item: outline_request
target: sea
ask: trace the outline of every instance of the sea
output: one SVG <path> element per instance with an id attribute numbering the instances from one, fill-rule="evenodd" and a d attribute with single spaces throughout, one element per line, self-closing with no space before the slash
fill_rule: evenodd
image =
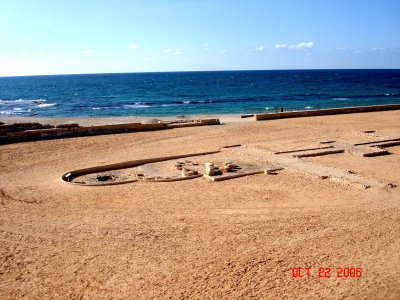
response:
<path id="1" fill-rule="evenodd" d="M 244 114 L 357 106 L 391 104 L 400 104 L 400 70 L 281 70 L 269 71 L 225 71 L 137 73 L 71 75 L 0 77 L 0 117 L 17 116 L 61 117 L 102 117 L 125 116 L 172 116 L 208 114 Z"/>

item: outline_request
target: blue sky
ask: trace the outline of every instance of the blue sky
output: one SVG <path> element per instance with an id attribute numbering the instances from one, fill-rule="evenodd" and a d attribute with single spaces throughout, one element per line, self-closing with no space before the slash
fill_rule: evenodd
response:
<path id="1" fill-rule="evenodd" d="M 219 0 L 208 1 L 196 0 L 132 1 L 124 0 L 79 0 L 0 0 L 0 76 L 21 75 L 127 72 L 212 70 L 363 68 L 400 68 L 400 0 L 395 0 L 258 0 L 237 1 Z"/>

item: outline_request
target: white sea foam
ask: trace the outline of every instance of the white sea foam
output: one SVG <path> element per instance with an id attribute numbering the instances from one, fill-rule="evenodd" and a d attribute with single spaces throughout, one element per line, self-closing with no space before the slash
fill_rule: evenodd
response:
<path id="1" fill-rule="evenodd" d="M 343 98 L 345 97 L 341 98 L 340 97 L 338 98 L 333 98 L 333 100 L 342 101 L 352 100 L 349 98 Z"/>
<path id="2" fill-rule="evenodd" d="M 45 99 L 37 99 L 33 100 L 28 100 L 34 103 L 42 103 L 48 101 Z"/>
<path id="3" fill-rule="evenodd" d="M 162 107 L 178 106 L 180 104 L 161 104 L 163 105 L 159 105 Z"/>
<path id="4" fill-rule="evenodd" d="M 33 110 L 30 108 L 20 108 L 17 107 L 13 108 L 13 109 L 16 114 L 31 112 Z"/>
<path id="5" fill-rule="evenodd" d="M 13 115 L 18 114 L 16 112 L 8 110 L 3 110 L 5 111 L 0 111 L 0 114 L 3 115 Z"/>
<path id="6" fill-rule="evenodd" d="M 148 108 L 152 106 L 150 105 L 146 105 L 148 104 L 137 102 L 139 103 L 131 104 L 124 105 L 124 107 L 131 108 Z"/>
<path id="7" fill-rule="evenodd" d="M 48 101 L 45 99 L 37 99 L 29 100 L 25 99 L 11 100 L 6 100 L 0 99 L 0 105 L 19 105 L 28 104 L 26 105 L 35 104 L 43 104 L 41 103 Z"/>
<path id="8" fill-rule="evenodd" d="M 47 104 L 40 103 L 42 104 L 38 104 L 37 107 L 43 108 L 47 107 L 51 107 L 57 105 L 54 103 L 45 103 Z"/>
<path id="9" fill-rule="evenodd" d="M 6 100 L 0 99 L 0 103 L 10 103 L 8 104 L 17 103 L 42 103 L 48 101 L 45 99 L 36 99 L 30 100 L 24 99 L 10 100 Z"/>

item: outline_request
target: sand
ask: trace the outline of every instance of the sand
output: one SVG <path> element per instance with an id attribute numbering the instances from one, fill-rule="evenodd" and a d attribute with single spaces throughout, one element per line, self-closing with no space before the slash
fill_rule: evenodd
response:
<path id="1" fill-rule="evenodd" d="M 397 299 L 400 292 L 400 188 L 363 188 L 286 169 L 274 175 L 259 174 L 220 182 L 213 182 L 200 178 L 185 181 L 152 183 L 143 182 L 103 187 L 88 187 L 71 185 L 61 180 L 60 176 L 69 170 L 138 159 L 214 150 L 223 145 L 240 143 L 273 151 L 284 151 L 316 146 L 319 141 L 332 139 L 345 142 L 363 142 L 373 139 L 359 134 L 363 130 L 375 130 L 400 135 L 400 111 L 383 112 L 253 122 L 233 120 L 226 125 L 211 126 L 21 143 L 0 146 L 0 299 L 30 298 L 95 299 L 259 299 L 304 298 Z M 306 159 L 313 162 L 352 170 L 371 179 L 400 186 L 400 146 L 388 148 L 390 155 L 373 157 L 361 157 L 348 154 L 337 154 Z M 347 267 L 362 268 L 362 276 L 358 278 L 337 278 L 337 269 Z M 294 278 L 291 271 L 296 267 L 311 267 L 310 277 Z M 318 278 L 319 268 L 330 268 L 330 278 Z"/>

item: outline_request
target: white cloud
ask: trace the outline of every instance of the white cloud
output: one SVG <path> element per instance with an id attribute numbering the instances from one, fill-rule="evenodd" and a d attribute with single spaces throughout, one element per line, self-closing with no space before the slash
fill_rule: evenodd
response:
<path id="1" fill-rule="evenodd" d="M 140 46 L 136 44 L 132 44 L 127 47 L 130 49 L 138 49 Z"/>
<path id="2" fill-rule="evenodd" d="M 315 44 L 315 43 L 311 41 L 309 42 L 301 42 L 297 44 L 290 45 L 286 44 L 277 44 L 276 43 L 275 48 L 280 49 L 309 49 L 314 48 Z"/>
<path id="3" fill-rule="evenodd" d="M 314 47 L 315 43 L 313 42 L 301 42 L 295 45 L 290 45 L 289 48 L 292 49 L 309 49 Z"/>
<path id="4" fill-rule="evenodd" d="M 254 51 L 260 52 L 266 49 L 262 46 L 255 48 Z"/>
<path id="5" fill-rule="evenodd" d="M 168 49 L 164 49 L 163 52 L 165 54 L 167 54 L 180 55 L 184 53 L 182 50 L 178 49 L 172 49 L 166 48 Z"/>
<path id="6" fill-rule="evenodd" d="M 299 44 L 298 43 L 298 48 L 302 49 L 303 48 L 314 48 L 315 44 L 314 42 L 303 42 Z"/>
<path id="7" fill-rule="evenodd" d="M 87 50 L 83 50 L 81 53 L 85 55 L 89 55 L 94 53 L 94 51 L 89 49 L 85 49 Z"/>
<path id="8" fill-rule="evenodd" d="M 210 50 L 209 49 L 209 44 L 208 43 L 204 43 L 203 45 L 203 49 L 206 51 Z"/>
<path id="9" fill-rule="evenodd" d="M 277 44 L 276 43 L 275 48 L 279 49 L 286 48 L 289 46 L 286 44 Z"/>

